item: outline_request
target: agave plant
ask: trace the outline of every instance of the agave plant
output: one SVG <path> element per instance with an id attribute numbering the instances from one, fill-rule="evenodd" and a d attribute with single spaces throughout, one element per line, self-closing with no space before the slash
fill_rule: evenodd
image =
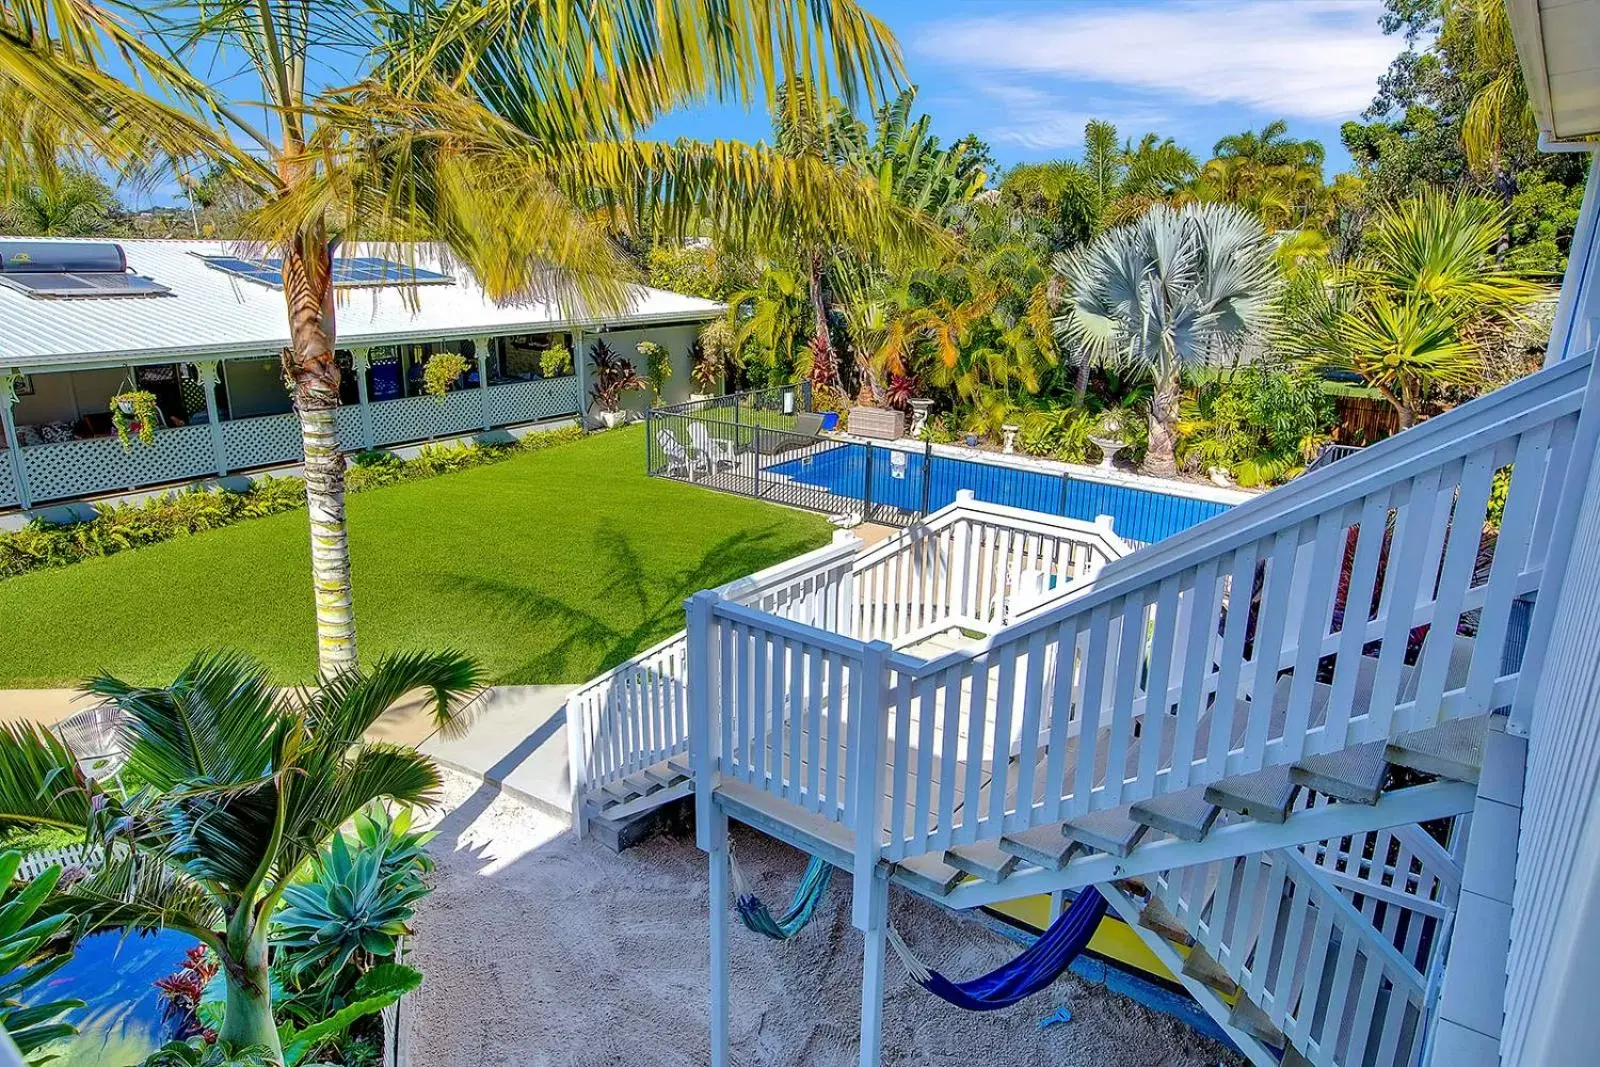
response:
<path id="1" fill-rule="evenodd" d="M 30 1064 L 43 1064 L 54 1057 L 43 1051 L 48 1045 L 77 1033 L 73 1026 L 60 1020 L 65 1014 L 85 1006 L 82 1000 L 40 1000 L 28 995 L 71 958 L 71 952 L 50 951 L 50 944 L 62 935 L 71 917 L 65 914 L 46 915 L 40 911 L 62 876 L 62 867 L 50 867 L 18 891 L 13 891 L 13 881 L 21 864 L 21 852 L 11 851 L 0 855 L 0 976 L 0 1025 Z"/>
<path id="2" fill-rule="evenodd" d="M 424 805 L 436 799 L 440 778 L 431 760 L 407 747 L 362 741 L 364 732 L 403 695 L 420 688 L 430 694 L 435 722 L 448 733 L 465 726 L 457 712 L 482 677 L 472 661 L 456 653 L 392 655 L 379 660 L 369 672 L 351 668 L 313 690 L 279 691 L 262 665 L 241 654 L 220 652 L 195 656 L 168 687 L 142 688 L 106 675 L 86 683 L 86 692 L 115 704 L 124 714 L 125 775 L 145 785 L 125 798 L 80 773 L 78 757 L 53 734 L 28 722 L 0 726 L 0 823 L 76 828 L 104 847 L 106 859 L 99 869 L 52 897 L 53 907 L 79 917 L 86 929 L 180 930 L 206 945 L 220 961 L 227 992 L 218 1039 L 229 1048 L 265 1047 L 278 1063 L 286 1055 L 274 1018 L 268 966 L 270 919 L 291 886 L 342 825 L 377 798 Z"/>

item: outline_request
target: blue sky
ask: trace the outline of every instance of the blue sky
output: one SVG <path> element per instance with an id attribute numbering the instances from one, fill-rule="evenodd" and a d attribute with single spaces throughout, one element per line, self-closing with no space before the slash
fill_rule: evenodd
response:
<path id="1" fill-rule="evenodd" d="M 1296 137 L 1316 137 L 1327 146 L 1329 175 L 1350 165 L 1337 134 L 1342 122 L 1359 116 L 1374 94 L 1378 77 L 1404 45 L 1402 39 L 1383 36 L 1378 24 L 1380 0 L 862 0 L 898 37 L 910 80 L 919 87 L 918 108 L 934 116 L 935 129 L 947 142 L 972 131 L 987 141 L 1001 165 L 1078 155 L 1084 123 L 1091 118 L 1110 119 L 1127 138 L 1153 130 L 1176 139 L 1204 160 L 1218 137 L 1283 117 Z M 767 115 L 729 106 L 707 106 L 667 117 L 651 133 L 663 137 L 760 139 L 770 135 Z M 131 203 L 173 202 L 177 187 L 167 181 L 152 189 L 123 189 Z M 219 62 L 206 76 L 232 84 L 227 74 L 239 64 Z M 241 96 L 253 93 L 247 78 L 236 85 Z"/>
<path id="2" fill-rule="evenodd" d="M 1373 97 L 1378 77 L 1404 45 L 1402 39 L 1385 37 L 1378 26 L 1381 0 L 1032 0 L 865 0 L 866 6 L 888 24 L 902 45 L 910 78 L 919 88 L 919 105 L 947 141 L 972 131 L 989 142 L 1002 165 L 1077 155 L 1088 118 L 1109 118 L 1126 137 L 1154 130 L 1177 139 L 1205 159 L 1217 137 L 1284 117 L 1295 136 L 1320 138 L 1327 147 L 1329 174 L 1350 165 L 1337 137 L 1341 122 L 1358 117 Z M 759 138 L 768 135 L 767 117 L 733 108 L 708 108 L 663 120 L 658 132 L 666 136 Z"/>

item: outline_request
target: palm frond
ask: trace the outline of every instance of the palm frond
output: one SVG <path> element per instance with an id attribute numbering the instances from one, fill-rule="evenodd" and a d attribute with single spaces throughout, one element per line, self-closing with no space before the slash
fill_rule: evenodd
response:
<path id="1" fill-rule="evenodd" d="M 301 695 L 307 710 L 308 728 L 316 744 L 340 752 L 359 742 L 363 733 L 382 715 L 413 690 L 427 690 L 431 698 L 434 725 L 447 736 L 458 736 L 471 723 L 458 713 L 482 687 L 486 678 L 480 666 L 464 653 L 449 651 L 386 654 L 370 670 L 352 669 Z"/>
<path id="2" fill-rule="evenodd" d="M 48 826 L 87 832 L 94 821 L 96 798 L 104 796 L 95 784 L 81 777 L 74 754 L 53 734 L 36 724 L 21 721 L 0 724 L 0 825 Z"/>

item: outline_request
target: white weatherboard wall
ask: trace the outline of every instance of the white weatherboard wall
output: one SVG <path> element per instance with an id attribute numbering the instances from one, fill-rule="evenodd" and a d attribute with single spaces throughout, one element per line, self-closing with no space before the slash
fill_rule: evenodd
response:
<path id="1" fill-rule="evenodd" d="M 646 361 L 636 348 L 641 341 L 650 340 L 664 346 L 671 355 L 673 371 L 664 391 L 662 404 L 673 404 L 685 401 L 694 389 L 690 374 L 690 351 L 700 327 L 682 325 L 631 330 L 614 330 L 588 339 L 591 349 L 597 340 L 604 340 L 613 351 L 628 358 L 643 375 L 646 371 Z M 645 410 L 651 399 L 646 392 L 626 394 L 624 406 L 631 410 Z"/>

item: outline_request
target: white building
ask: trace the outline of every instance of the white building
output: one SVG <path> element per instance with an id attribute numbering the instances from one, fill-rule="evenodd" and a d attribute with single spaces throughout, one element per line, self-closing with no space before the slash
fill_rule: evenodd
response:
<path id="1" fill-rule="evenodd" d="M 241 258 L 237 249 L 218 242 L 0 240 L 0 511 L 147 487 L 184 483 L 298 461 L 301 445 L 279 364 L 289 333 L 283 292 L 270 262 Z M 342 442 L 350 451 L 452 437 L 576 415 L 588 406 L 587 353 L 598 340 L 637 362 L 639 341 L 652 339 L 670 351 L 675 365 L 665 400 L 687 394 L 689 350 L 701 323 L 722 311 L 711 302 L 640 286 L 630 312 L 608 319 L 573 317 L 549 302 L 496 303 L 457 265 L 445 266 L 420 249 L 404 263 L 346 251 L 338 267 L 337 339 L 347 406 L 339 412 Z M 133 386 L 156 394 L 163 421 L 152 444 L 123 449 L 112 434 L 108 398 Z M 461 352 L 475 368 L 441 401 L 421 393 L 420 373 L 427 356 L 442 349 Z M 545 376 L 539 355 L 558 339 L 576 356 L 571 372 Z"/>

